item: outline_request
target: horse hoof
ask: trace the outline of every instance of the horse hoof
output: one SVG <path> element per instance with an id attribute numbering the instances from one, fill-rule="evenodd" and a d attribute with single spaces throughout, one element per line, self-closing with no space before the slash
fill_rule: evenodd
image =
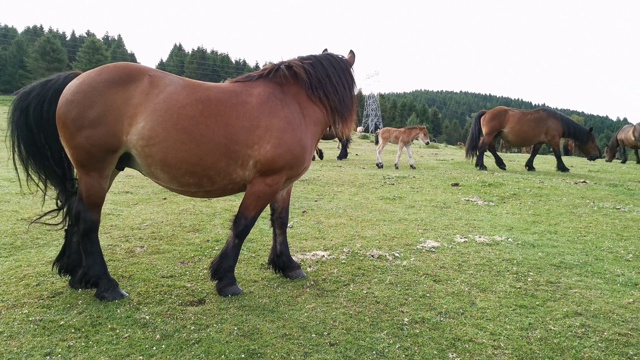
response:
<path id="1" fill-rule="evenodd" d="M 383 164 L 381 163 L 376 163 L 377 168 L 382 169 L 383 168 Z"/>
<path id="2" fill-rule="evenodd" d="M 128 297 L 129 295 L 118 287 L 116 287 L 105 291 L 101 291 L 99 288 L 94 295 L 96 298 L 102 301 L 115 301 L 124 299 Z"/>
<path id="3" fill-rule="evenodd" d="M 415 169 L 414 170 L 417 168 L 413 165 L 410 165 L 411 169 Z"/>
<path id="4" fill-rule="evenodd" d="M 307 275 L 300 269 L 296 270 L 295 270 L 286 274 L 284 274 L 285 277 L 291 280 L 303 279 L 307 277 Z"/>
<path id="5" fill-rule="evenodd" d="M 236 284 L 233 285 L 225 287 L 220 287 L 216 286 L 217 293 L 221 296 L 226 297 L 236 296 L 241 294 L 244 291 Z"/>
<path id="6" fill-rule="evenodd" d="M 500 166 L 498 166 L 501 170 L 505 170 L 506 172 L 506 166 L 504 165 Z"/>
<path id="7" fill-rule="evenodd" d="M 526 167 L 526 170 L 530 172 L 535 172 L 536 170 L 536 168 L 534 167 Z"/>
<path id="8" fill-rule="evenodd" d="M 487 167 L 483 165 L 479 166 L 477 166 L 478 170 L 483 171 L 488 171 Z"/>
<path id="9" fill-rule="evenodd" d="M 396 170 L 399 169 L 398 165 L 396 164 L 394 164 L 394 166 Z"/>

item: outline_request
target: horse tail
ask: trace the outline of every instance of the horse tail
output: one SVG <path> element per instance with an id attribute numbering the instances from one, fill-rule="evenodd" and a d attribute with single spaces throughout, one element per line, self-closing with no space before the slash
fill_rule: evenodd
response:
<path id="1" fill-rule="evenodd" d="M 377 145 L 379 144 L 379 131 L 381 130 L 377 130 L 375 133 L 374 140 L 374 144 Z"/>
<path id="2" fill-rule="evenodd" d="M 483 110 L 478 113 L 474 119 L 465 145 L 466 157 L 472 159 L 476 157 L 480 139 L 482 132 L 480 121 L 482 117 L 486 114 L 487 110 Z"/>
<path id="3" fill-rule="evenodd" d="M 44 217 L 49 216 L 55 218 L 62 214 L 62 219 L 55 223 L 43 223 L 51 225 L 67 225 L 77 190 L 77 184 L 74 174 L 74 168 L 65 151 L 61 142 L 56 124 L 56 111 L 61 94 L 68 84 L 81 74 L 78 72 L 64 72 L 38 81 L 19 90 L 11 105 L 8 124 L 8 135 L 11 145 L 13 164 L 21 186 L 19 167 L 24 171 L 27 186 L 33 184 L 43 193 L 43 204 L 46 198 L 48 190 L 52 188 L 56 193 L 56 205 L 54 209 L 48 211 L 36 218 L 32 222 L 40 222 Z"/>

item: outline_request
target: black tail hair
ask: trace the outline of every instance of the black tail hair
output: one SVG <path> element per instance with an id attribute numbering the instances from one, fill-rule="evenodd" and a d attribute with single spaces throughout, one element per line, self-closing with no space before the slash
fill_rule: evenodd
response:
<path id="1" fill-rule="evenodd" d="M 65 72 L 40 80 L 17 91 L 10 108 L 7 137 L 11 140 L 12 159 L 19 181 L 22 187 L 19 168 L 23 169 L 28 187 L 33 183 L 43 194 L 43 204 L 46 199 L 47 193 L 50 188 L 56 191 L 56 207 L 33 220 L 33 222 L 40 222 L 51 225 L 67 225 L 77 190 L 77 182 L 74 176 L 74 169 L 61 143 L 56 123 L 56 111 L 61 94 L 68 84 L 81 74 L 78 72 Z M 62 214 L 62 218 L 59 222 L 49 223 L 40 221 L 45 217 L 55 218 Z"/>
<path id="2" fill-rule="evenodd" d="M 474 119 L 465 145 L 466 157 L 473 159 L 477 156 L 477 152 L 479 144 L 480 137 L 482 136 L 482 131 L 480 121 L 487 111 L 483 110 L 478 113 Z"/>

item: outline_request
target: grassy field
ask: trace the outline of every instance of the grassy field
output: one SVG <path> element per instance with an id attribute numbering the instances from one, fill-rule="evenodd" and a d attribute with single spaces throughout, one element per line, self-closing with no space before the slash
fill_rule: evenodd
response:
<path id="1" fill-rule="evenodd" d="M 43 210 L 40 196 L 19 188 L 6 146 L 0 146 L 0 228 L 0 358 L 139 359 L 143 358 L 268 359 L 480 359 L 484 358 L 631 359 L 640 358 L 640 238 L 637 233 L 640 216 L 640 165 L 614 163 L 571 157 L 564 159 L 571 173 L 556 173 L 553 156 L 538 156 L 535 174 L 524 171 L 525 154 L 505 154 L 508 171 L 500 171 L 487 157 L 488 172 L 476 171 L 460 147 L 414 145 L 417 170 L 410 170 L 404 153 L 399 170 L 392 169 L 396 148 L 390 145 L 384 153 L 385 169 L 375 167 L 375 147 L 371 140 L 355 139 L 348 160 L 338 162 L 335 142 L 321 142 L 326 160 L 314 162 L 306 175 L 294 185 L 289 234 L 291 247 L 309 278 L 291 282 L 266 269 L 272 233 L 265 212 L 245 243 L 236 274 L 245 293 L 235 298 L 220 298 L 208 278 L 208 265 L 223 245 L 242 195 L 206 200 L 183 197 L 164 190 L 136 172 L 128 169 L 116 180 L 104 210 L 100 239 L 112 274 L 131 297 L 111 304 L 95 300 L 92 291 L 74 291 L 50 267 L 62 243 L 62 231 L 28 223 Z M 0 136 L 5 136 L 7 106 L 0 106 Z"/>

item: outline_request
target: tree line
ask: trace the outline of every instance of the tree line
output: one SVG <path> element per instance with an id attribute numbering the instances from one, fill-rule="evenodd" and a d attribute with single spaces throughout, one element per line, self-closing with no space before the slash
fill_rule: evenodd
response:
<path id="1" fill-rule="evenodd" d="M 79 35 L 73 30 L 70 35 L 50 27 L 46 31 L 42 25 L 34 25 L 19 31 L 12 26 L 0 24 L 0 94 L 10 94 L 34 81 L 62 71 L 75 70 L 85 71 L 108 63 L 119 62 L 137 62 L 135 54 L 128 50 L 122 35 L 112 36 L 107 33 L 100 38 L 89 30 Z M 522 109 L 531 109 L 547 106 L 507 97 L 466 92 L 418 90 L 404 93 L 380 93 L 378 97 L 384 127 L 402 127 L 414 125 L 426 125 L 432 138 L 436 138 L 441 143 L 455 144 L 465 142 L 473 119 L 477 113 L 500 105 Z M 219 82 L 262 68 L 259 64 L 249 65 L 245 59 L 233 59 L 226 53 L 200 46 L 188 51 L 180 44 L 174 44 L 166 59 L 160 59 L 155 68 L 181 76 L 208 82 Z M 602 147 L 607 144 L 615 132 L 623 126 L 630 123 L 626 118 L 613 120 L 608 117 L 589 114 L 574 110 L 555 108 L 582 125 L 594 128 L 598 143 Z M 362 124 L 365 97 L 360 90 L 357 95 L 359 104 L 357 115 L 358 124 Z"/>
<path id="2" fill-rule="evenodd" d="M 121 62 L 138 62 L 135 53 L 128 50 L 122 35 L 112 36 L 107 33 L 100 38 L 89 30 L 79 35 L 73 30 L 70 35 L 50 27 L 46 31 L 42 25 L 34 25 L 19 31 L 12 26 L 0 24 L 0 94 L 10 94 L 36 80 L 47 77 L 55 73 L 73 70 L 86 71 L 108 63 Z M 188 51 L 180 44 L 174 44 L 166 60 L 161 59 L 155 68 L 182 76 L 203 81 L 218 82 L 259 69 L 258 63 L 251 67 L 244 59 L 232 60 L 228 54 L 212 50 L 207 50 L 201 47 Z"/>
<path id="3" fill-rule="evenodd" d="M 42 25 L 35 25 L 27 27 L 20 32 L 14 27 L 0 24 L 0 93 L 12 93 L 24 86 L 34 81 L 51 75 L 55 73 L 71 70 L 85 71 L 104 64 L 121 61 L 132 62 L 137 62 L 135 54 L 127 50 L 122 36 L 110 36 L 108 33 L 99 38 L 89 30 L 79 36 L 74 30 L 70 35 L 52 28 L 45 30 Z"/>

